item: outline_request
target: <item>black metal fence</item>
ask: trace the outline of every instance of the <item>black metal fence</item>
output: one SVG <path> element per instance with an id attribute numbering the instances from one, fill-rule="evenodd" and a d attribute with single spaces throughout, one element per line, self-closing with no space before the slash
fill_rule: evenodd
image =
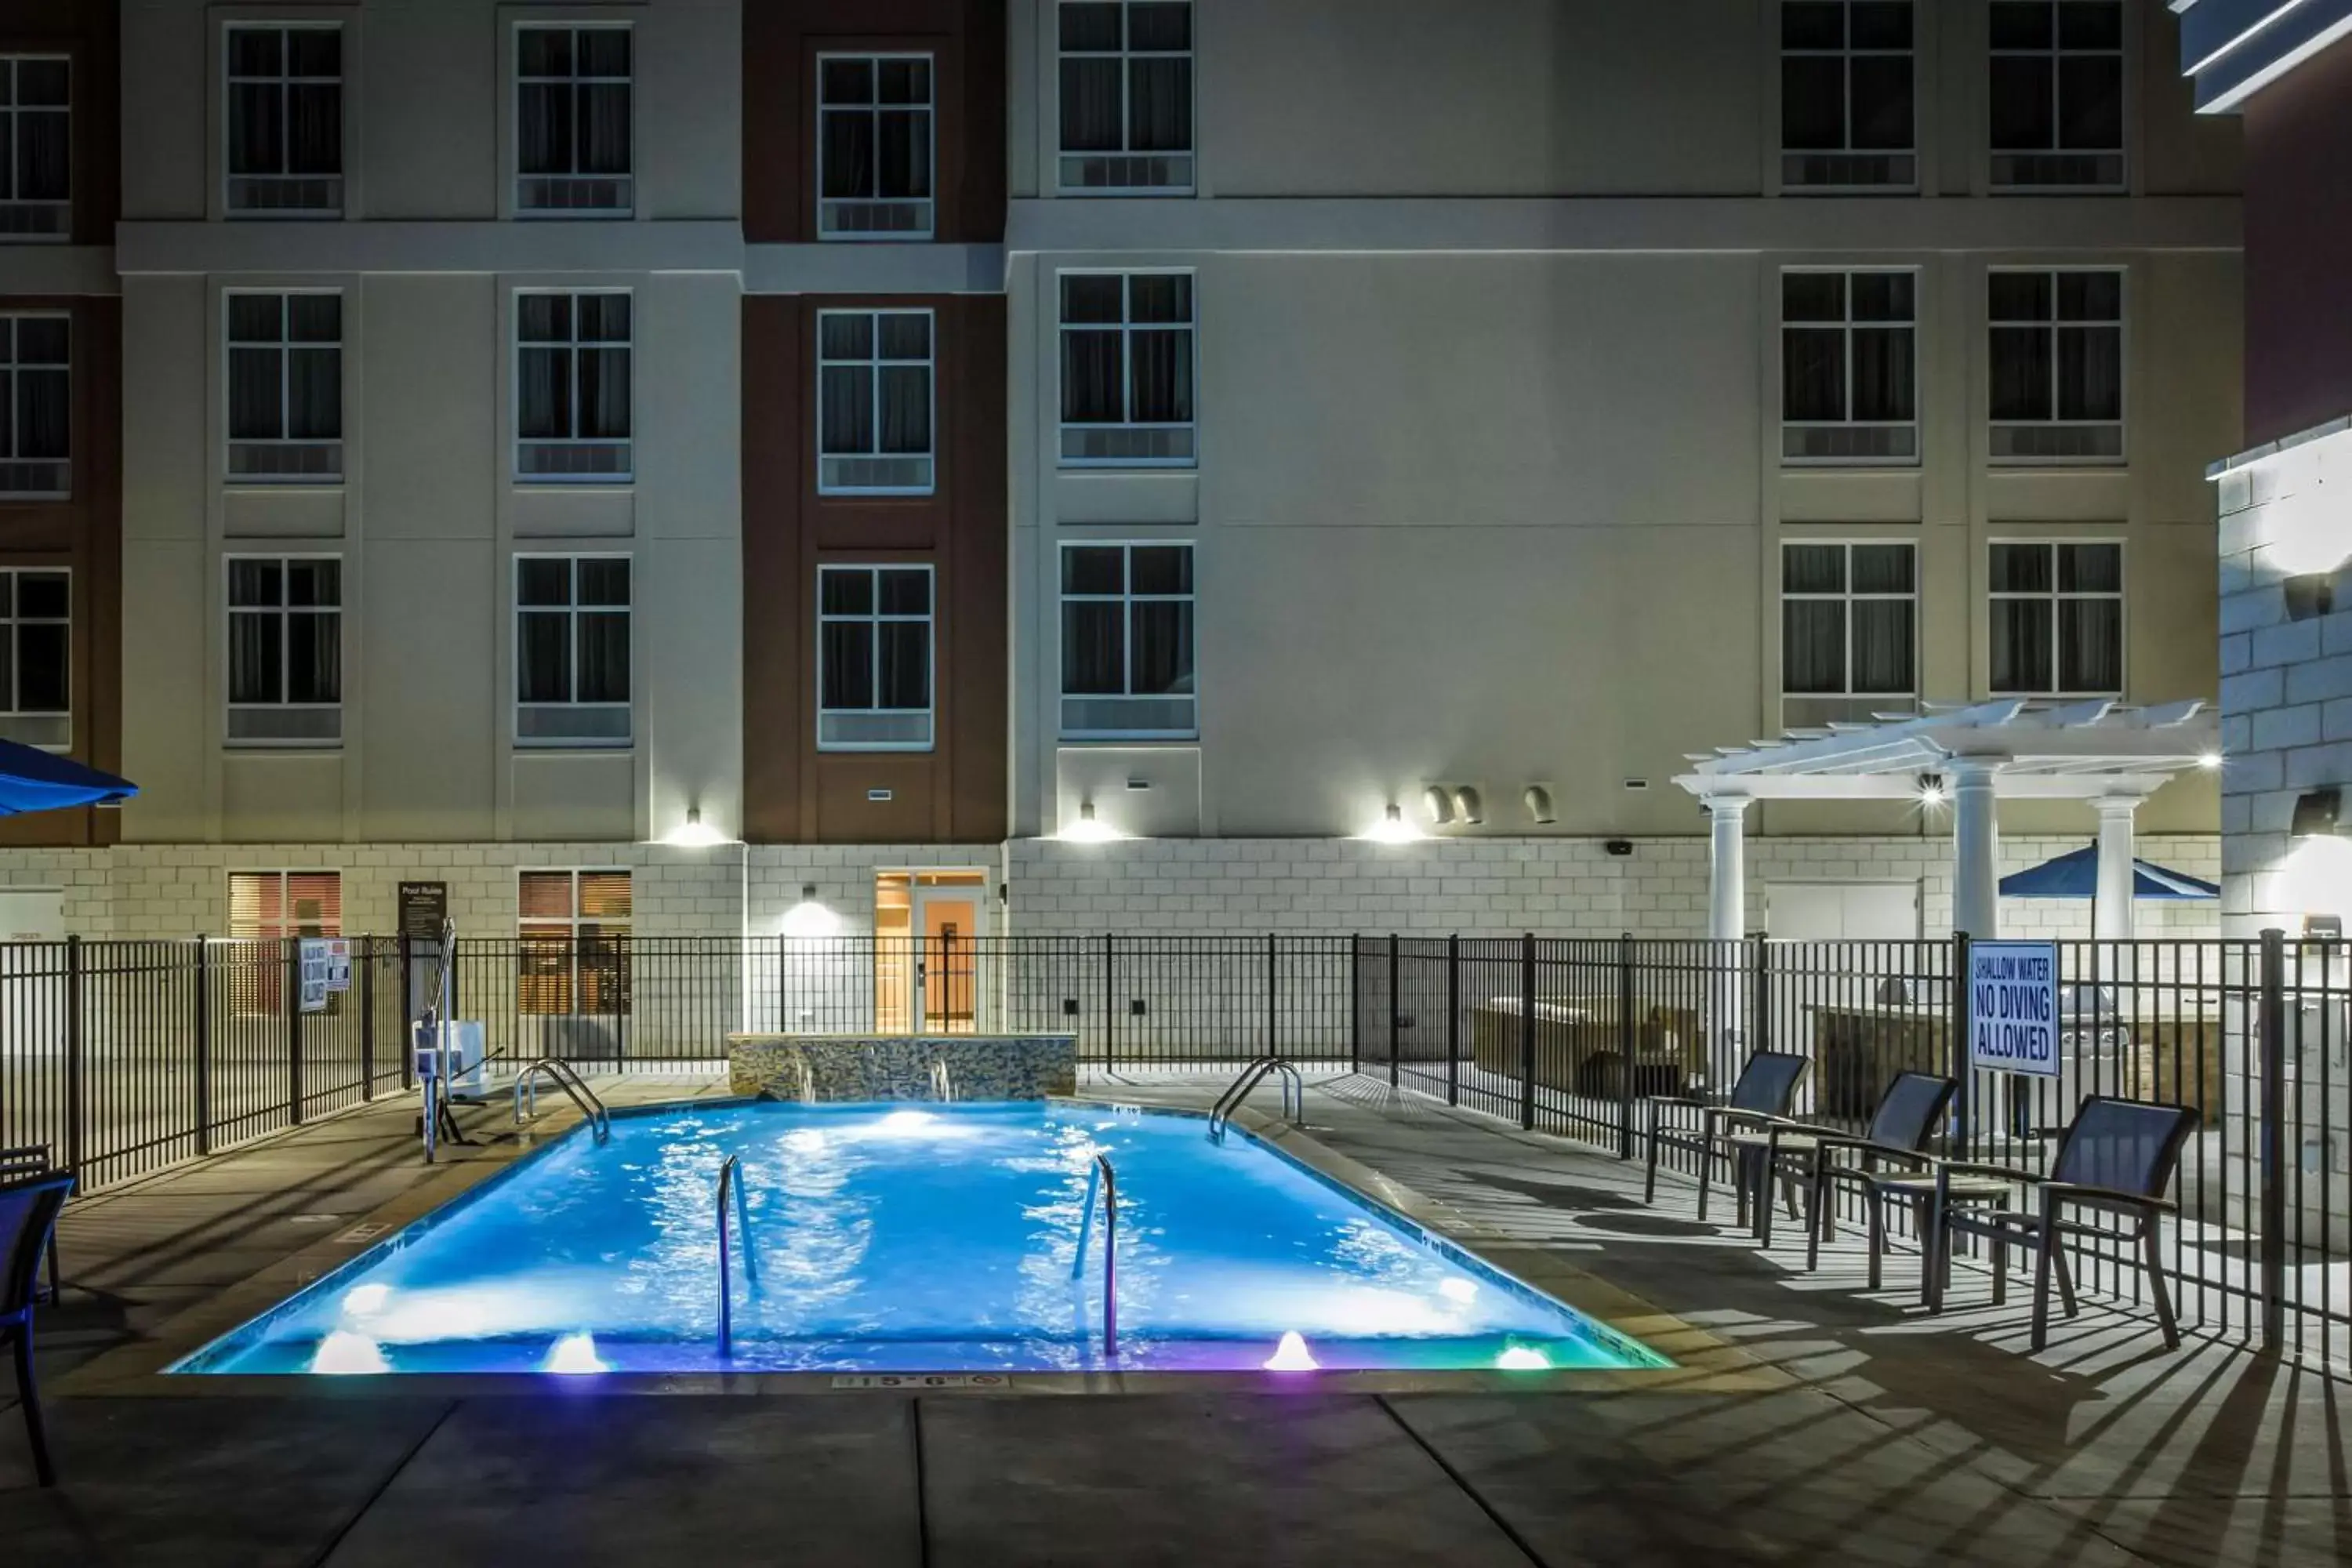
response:
<path id="1" fill-rule="evenodd" d="M 1792 1050 L 1811 1058 L 1797 1114 L 1843 1130 L 1863 1131 L 1886 1082 L 1906 1068 L 1954 1076 L 1962 1087 L 1937 1152 L 2043 1171 L 2081 1099 L 2094 1093 L 2192 1109 L 2199 1120 L 2174 1186 L 2179 1216 L 2163 1229 L 2169 1282 L 2184 1324 L 2340 1362 L 2352 1359 L 2352 965 L 2344 942 L 2290 942 L 2275 934 L 2244 941 L 2059 942 L 2057 1060 L 2054 1077 L 1973 1070 L 1967 1057 L 1967 941 L 1813 942 L 1562 939 L 1359 938 L 1356 1063 L 1398 1086 L 1637 1157 L 1645 1154 L 1646 1095 L 1717 1096 L 1727 1091 L 1750 1049 Z M 2091 1248 L 2084 1282 L 2136 1304 L 2146 1288 L 2121 1240 Z"/>

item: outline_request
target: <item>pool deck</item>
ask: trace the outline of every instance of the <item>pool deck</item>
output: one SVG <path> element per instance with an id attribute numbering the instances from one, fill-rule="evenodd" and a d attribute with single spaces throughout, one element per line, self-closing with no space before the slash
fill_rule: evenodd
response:
<path id="1" fill-rule="evenodd" d="M 2024 1295 L 1926 1321 L 1910 1306 L 1911 1260 L 1891 1262 L 1886 1292 L 1865 1294 L 1850 1239 L 1808 1277 L 1788 1244 L 1766 1258 L 1727 1226 L 1696 1223 L 1689 1186 L 1662 1186 L 1658 1208 L 1637 1214 L 1639 1173 L 1598 1152 L 1343 1077 L 1316 1086 L 1307 1110 L 1315 1140 L 1430 1200 L 1444 1227 L 1537 1277 L 1583 1271 L 1739 1347 L 1757 1373 L 1730 1384 L 1536 1394 L 1169 1393 L 1062 1399 L 868 1393 L 814 1398 L 598 1394 L 568 1386 L 534 1395 L 342 1388 L 329 1395 L 58 1394 L 69 1370 L 156 1345 L 165 1324 L 457 1177 L 419 1164 L 409 1102 L 385 1102 L 82 1201 L 64 1222 L 65 1303 L 41 1313 L 42 1361 L 64 1486 L 35 1489 L 14 1410 L 0 1410 L 0 1561 L 35 1564 L 240 1564 L 741 1563 L 962 1565 L 1031 1563 L 1506 1564 L 1806 1563 L 2063 1564 L 2332 1563 L 2352 1558 L 2352 1483 L 2342 1405 L 2352 1385 L 2197 1340 L 2168 1355 L 2147 1323 L 2091 1308 L 2027 1355 Z M 1090 1075 L 1080 1091 L 1147 1103 L 1203 1106 L 1225 1075 Z M 718 1081 L 633 1078 L 597 1085 L 615 1105 L 724 1092 Z M 460 1161 L 511 1158 L 488 1147 L 452 1152 Z"/>

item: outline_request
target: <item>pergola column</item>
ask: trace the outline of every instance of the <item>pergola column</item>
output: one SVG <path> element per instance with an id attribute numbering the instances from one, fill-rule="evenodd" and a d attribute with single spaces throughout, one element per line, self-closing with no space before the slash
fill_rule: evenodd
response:
<path id="1" fill-rule="evenodd" d="M 1945 768 L 1953 799 L 1954 879 L 1952 929 L 1981 940 L 1999 937 L 1998 889 L 1999 853 L 1996 799 L 1997 762 L 1957 758 Z"/>
<path id="2" fill-rule="evenodd" d="M 1744 816 L 1751 801 L 1745 795 L 1715 795 L 1706 801 L 1711 822 L 1710 856 L 1710 890 L 1708 938 L 1719 942 L 1738 941 L 1745 937 Z"/>
<path id="3" fill-rule="evenodd" d="M 2105 796 L 2095 801 L 2098 822 L 2094 936 L 2102 940 L 2129 940 L 2135 932 L 2135 813 L 2140 802 L 2137 796 Z"/>

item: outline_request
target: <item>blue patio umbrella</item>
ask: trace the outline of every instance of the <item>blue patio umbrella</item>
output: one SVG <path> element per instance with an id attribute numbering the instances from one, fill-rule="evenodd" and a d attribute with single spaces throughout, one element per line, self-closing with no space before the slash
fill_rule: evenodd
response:
<path id="1" fill-rule="evenodd" d="M 2002 878 L 1998 888 L 2002 896 L 2052 899 L 2095 899 L 2097 892 L 2097 849 L 2095 844 Z M 2221 892 L 2217 886 L 2142 859 L 2134 859 L 2134 896 L 2138 899 L 2182 900 L 2216 899 Z"/>
<path id="2" fill-rule="evenodd" d="M 14 742 L 0 740 L 0 817 L 78 806 L 116 805 L 139 793 L 134 784 L 66 758 Z"/>

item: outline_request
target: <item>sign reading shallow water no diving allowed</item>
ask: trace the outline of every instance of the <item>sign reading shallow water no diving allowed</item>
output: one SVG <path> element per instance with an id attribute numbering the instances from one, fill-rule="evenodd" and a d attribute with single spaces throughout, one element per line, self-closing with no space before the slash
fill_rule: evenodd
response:
<path id="1" fill-rule="evenodd" d="M 2047 1077 L 2059 1076 L 2056 943 L 2050 942 L 1985 941 L 1970 944 L 1968 980 L 1970 1009 L 1969 1061 L 1973 1068 Z"/>

